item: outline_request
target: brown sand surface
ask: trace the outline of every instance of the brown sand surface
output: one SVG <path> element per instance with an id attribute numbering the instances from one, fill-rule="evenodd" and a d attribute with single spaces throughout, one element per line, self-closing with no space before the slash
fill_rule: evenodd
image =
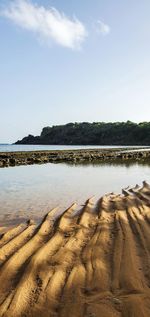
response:
<path id="1" fill-rule="evenodd" d="M 142 187 L 127 188 L 122 191 L 122 195 L 108 194 L 95 203 L 93 199 L 89 199 L 79 211 L 75 203 L 70 208 L 61 214 L 56 208 L 49 212 L 38 227 L 31 221 L 26 224 L 21 224 L 6 230 L 6 226 L 0 228 L 0 317 L 59 317 L 150 317 L 150 186 L 144 181 Z"/>

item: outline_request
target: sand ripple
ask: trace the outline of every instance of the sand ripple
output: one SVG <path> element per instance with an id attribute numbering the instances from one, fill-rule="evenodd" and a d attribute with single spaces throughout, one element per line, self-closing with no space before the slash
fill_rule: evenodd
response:
<path id="1" fill-rule="evenodd" d="M 0 316 L 9 317 L 59 317 L 150 317 L 150 186 L 144 181 L 142 187 L 127 188 L 122 191 L 122 195 L 108 194 L 95 203 L 93 199 L 89 199 L 79 211 L 75 203 L 61 215 L 56 208 L 49 212 L 38 227 L 31 221 L 26 224 L 21 224 L 7 231 L 5 227 L 0 229 L 1 236 L 0 241 Z"/>

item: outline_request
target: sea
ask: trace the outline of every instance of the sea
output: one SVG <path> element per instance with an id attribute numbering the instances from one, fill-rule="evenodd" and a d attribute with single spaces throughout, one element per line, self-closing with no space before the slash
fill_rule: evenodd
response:
<path id="1" fill-rule="evenodd" d="M 29 151 L 36 151 L 55 150 L 61 150 L 80 149 L 100 149 L 119 148 L 139 148 L 140 150 L 141 146 L 121 146 L 123 145 L 118 146 L 114 146 L 110 145 L 111 146 L 90 145 L 25 145 L 7 144 L 0 144 L 0 152 L 10 152 Z M 147 148 L 146 146 L 142 146 L 142 148 Z"/>

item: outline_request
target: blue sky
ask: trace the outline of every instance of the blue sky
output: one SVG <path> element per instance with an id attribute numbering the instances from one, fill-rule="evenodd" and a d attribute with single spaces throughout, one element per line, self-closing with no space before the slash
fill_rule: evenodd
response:
<path id="1" fill-rule="evenodd" d="M 150 120 L 150 0 L 128 0 L 124 1 L 116 0 L 37 0 L 22 0 L 12 1 L 2 0 L 0 7 L 0 129 L 0 142 L 12 142 L 29 134 L 39 135 L 44 126 L 79 121 L 122 121 L 131 120 L 137 122 Z"/>

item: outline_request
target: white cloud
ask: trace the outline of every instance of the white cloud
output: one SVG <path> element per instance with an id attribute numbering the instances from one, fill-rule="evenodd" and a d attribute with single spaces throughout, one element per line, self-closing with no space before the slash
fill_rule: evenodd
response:
<path id="1" fill-rule="evenodd" d="M 97 23 L 96 27 L 97 33 L 102 34 L 104 36 L 109 34 L 110 32 L 110 26 L 104 23 L 100 20 L 98 20 Z"/>
<path id="2" fill-rule="evenodd" d="M 67 17 L 64 13 L 60 13 L 59 11 L 54 8 L 50 8 L 48 9 L 42 6 L 39 6 L 30 2 L 29 0 L 14 0 L 13 2 L 9 3 L 7 7 L 6 7 L 1 11 L 1 15 L 9 19 L 15 23 L 19 26 L 23 28 L 33 32 L 37 35 L 47 40 L 52 40 L 58 44 L 72 49 L 79 49 L 82 43 L 85 39 L 87 35 L 86 29 L 82 22 L 81 22 L 76 18 L 71 19 Z"/>

